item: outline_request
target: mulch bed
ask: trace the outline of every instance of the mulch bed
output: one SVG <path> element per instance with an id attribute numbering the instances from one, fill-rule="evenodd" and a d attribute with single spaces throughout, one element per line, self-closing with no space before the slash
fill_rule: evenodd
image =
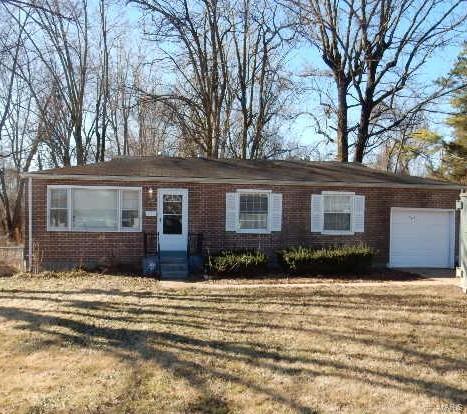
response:
<path id="1" fill-rule="evenodd" d="M 191 279 L 194 281 L 200 281 L 204 280 L 210 283 L 223 284 L 288 284 L 319 283 L 368 282 L 401 281 L 412 281 L 425 279 L 424 277 L 418 274 L 405 271 L 390 269 L 375 269 L 374 271 L 364 274 L 325 275 L 321 275 L 299 276 L 282 273 L 271 273 L 256 276 L 258 277 L 218 278 L 211 276 L 200 277 Z"/>

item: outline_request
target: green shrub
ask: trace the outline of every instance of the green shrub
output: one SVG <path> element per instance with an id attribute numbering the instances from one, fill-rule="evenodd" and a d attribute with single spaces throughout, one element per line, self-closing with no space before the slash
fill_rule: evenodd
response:
<path id="1" fill-rule="evenodd" d="M 367 270 L 371 266 L 374 256 L 374 251 L 365 245 L 355 245 L 353 246 L 333 247 L 329 248 L 315 249 L 307 247 L 299 247 L 282 250 L 277 253 L 279 263 L 285 271 L 296 274 L 308 274 L 312 275 L 325 274 L 350 273 L 361 273 Z"/>
<path id="2" fill-rule="evenodd" d="M 268 258 L 263 252 L 256 250 L 238 250 L 236 251 L 223 251 L 217 254 L 209 256 L 207 260 L 207 273 L 219 276 L 244 276 L 251 275 L 257 272 L 263 272 L 267 270 Z"/>

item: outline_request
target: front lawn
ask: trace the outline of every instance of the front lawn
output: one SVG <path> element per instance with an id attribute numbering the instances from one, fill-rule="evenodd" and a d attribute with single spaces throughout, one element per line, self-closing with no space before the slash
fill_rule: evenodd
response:
<path id="1" fill-rule="evenodd" d="M 27 277 L 0 278 L 0 412 L 13 413 L 300 413 L 334 413 L 467 412 L 467 300 L 460 290 L 450 286 L 393 286 L 389 284 L 359 285 L 311 285 L 305 288 L 215 289 L 204 288 L 164 289 L 154 280 L 115 276 L 95 276 L 82 274 L 78 277 L 47 278 Z"/>

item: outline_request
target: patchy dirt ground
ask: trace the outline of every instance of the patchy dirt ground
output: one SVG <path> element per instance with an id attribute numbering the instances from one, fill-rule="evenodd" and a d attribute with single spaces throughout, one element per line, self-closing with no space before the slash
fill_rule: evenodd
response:
<path id="1" fill-rule="evenodd" d="M 0 278 L 0 413 L 7 413 L 277 413 L 467 413 L 467 297 L 454 286 L 393 285 L 389 283 L 318 285 L 291 288 L 269 287 L 258 289 L 167 289 L 152 279 L 72 274 Z"/>

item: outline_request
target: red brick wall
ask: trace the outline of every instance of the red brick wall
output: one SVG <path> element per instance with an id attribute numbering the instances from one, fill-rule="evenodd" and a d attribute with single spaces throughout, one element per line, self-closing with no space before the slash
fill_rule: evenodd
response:
<path id="1" fill-rule="evenodd" d="M 156 201 L 150 199 L 148 191 L 152 187 L 156 200 L 157 188 L 187 188 L 189 192 L 189 232 L 204 234 L 204 250 L 215 251 L 227 248 L 261 248 L 270 254 L 279 248 L 301 244 L 317 246 L 364 242 L 378 251 L 377 262 L 387 264 L 389 255 L 389 227 L 391 207 L 446 208 L 453 209 L 459 194 L 458 190 L 443 190 L 392 188 L 339 188 L 300 186 L 238 185 L 222 184 L 190 184 L 132 182 L 49 180 L 33 179 L 33 241 L 35 254 L 46 267 L 102 261 L 112 256 L 118 261 L 139 264 L 143 255 L 143 233 L 46 232 L 46 205 L 47 185 L 59 184 L 126 186 L 143 187 L 143 232 L 156 232 L 156 218 L 144 217 L 144 210 L 152 210 L 156 208 Z M 225 230 L 225 193 L 247 188 L 267 189 L 283 194 L 282 232 L 261 235 L 228 233 Z M 310 195 L 326 190 L 341 191 L 350 191 L 366 196 L 365 211 L 365 232 L 349 236 L 330 236 L 310 232 Z M 26 230 L 26 256 L 28 243 Z"/>

